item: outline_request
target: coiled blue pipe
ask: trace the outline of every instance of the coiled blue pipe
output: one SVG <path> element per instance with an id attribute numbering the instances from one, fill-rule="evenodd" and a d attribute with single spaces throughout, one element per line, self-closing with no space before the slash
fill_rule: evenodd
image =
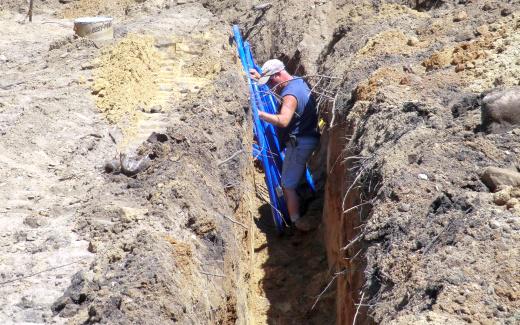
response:
<path id="1" fill-rule="evenodd" d="M 260 86 L 248 78 L 255 139 L 257 143 L 253 145 L 253 156 L 261 161 L 265 174 L 265 179 L 270 199 L 270 204 L 274 222 L 279 233 L 283 232 L 287 223 L 287 210 L 281 187 L 281 173 L 284 155 L 276 134 L 276 130 L 274 126 L 261 120 L 258 115 L 258 109 L 269 113 L 276 114 L 278 109 L 278 105 L 275 98 L 270 92 L 267 86 Z M 261 73 L 261 69 L 256 65 L 251 50 L 249 43 L 243 41 L 238 25 L 233 25 L 233 31 L 235 40 L 240 59 L 245 72 L 249 77 L 249 69 L 255 69 Z M 306 171 L 306 179 L 312 190 L 316 191 L 308 168 Z"/>

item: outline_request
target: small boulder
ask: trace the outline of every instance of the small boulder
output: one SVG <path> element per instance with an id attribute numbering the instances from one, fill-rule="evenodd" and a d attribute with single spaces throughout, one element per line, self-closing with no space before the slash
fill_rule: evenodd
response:
<path id="1" fill-rule="evenodd" d="M 510 194 L 508 190 L 501 190 L 501 191 L 494 193 L 493 199 L 494 203 L 500 206 L 504 205 L 511 199 Z"/>
<path id="2" fill-rule="evenodd" d="M 489 133 L 499 133 L 506 132 L 520 125 L 520 87 L 513 87 L 508 89 L 502 90 L 497 89 L 486 95 L 482 100 L 481 115 L 482 129 Z"/>
<path id="3" fill-rule="evenodd" d="M 495 191 L 501 186 L 511 186 L 516 187 L 520 186 L 520 173 L 507 169 L 495 167 L 487 167 L 479 175 L 482 181 L 490 190 Z"/>
<path id="4" fill-rule="evenodd" d="M 506 205 L 508 209 L 510 209 L 519 204 L 520 202 L 517 198 L 511 198 L 507 201 Z"/>
<path id="5" fill-rule="evenodd" d="M 464 11 L 460 11 L 462 12 L 458 12 L 453 19 L 454 22 L 459 22 L 467 19 L 468 18 L 468 14 Z"/>
<path id="6" fill-rule="evenodd" d="M 151 160 L 148 155 L 142 157 L 131 155 L 121 154 L 120 160 L 121 164 L 121 172 L 125 175 L 130 177 L 135 175 L 147 169 L 151 164 Z"/>

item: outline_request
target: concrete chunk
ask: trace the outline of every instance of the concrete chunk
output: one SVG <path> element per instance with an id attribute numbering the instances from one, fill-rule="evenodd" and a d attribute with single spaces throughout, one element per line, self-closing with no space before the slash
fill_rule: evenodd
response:
<path id="1" fill-rule="evenodd" d="M 490 93 L 483 98 L 483 104 L 481 110 L 482 126 L 485 131 L 489 133 L 500 133 L 508 131 L 516 126 L 520 125 L 520 87 L 514 87 L 504 90 L 496 90 Z"/>
<path id="2" fill-rule="evenodd" d="M 488 167 L 480 173 L 480 177 L 483 183 L 489 188 L 493 191 L 497 190 L 499 186 L 511 186 L 515 187 L 520 186 L 520 173 L 507 169 L 500 168 L 496 167 Z"/>

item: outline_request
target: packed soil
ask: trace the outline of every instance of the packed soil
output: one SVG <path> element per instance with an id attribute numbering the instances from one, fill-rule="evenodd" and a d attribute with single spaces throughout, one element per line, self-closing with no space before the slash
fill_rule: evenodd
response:
<path id="1" fill-rule="evenodd" d="M 519 172 L 520 124 L 496 133 L 486 131 L 481 122 L 482 99 L 488 92 L 519 85 L 520 7 L 516 1 L 313 1 L 308 3 L 295 0 L 268 2 L 226 0 L 178 1 L 155 0 L 87 1 L 35 1 L 33 23 L 27 22 L 27 3 L 7 0 L 0 3 L 0 220 L 0 324 L 171 324 L 516 324 L 520 322 L 520 191 L 518 187 L 488 188 L 480 176 L 486 167 L 500 167 Z M 321 143 L 310 164 L 319 189 L 317 195 L 305 202 L 305 216 L 314 226 L 312 232 L 280 237 L 273 227 L 262 171 L 251 159 L 252 129 L 246 82 L 231 36 L 232 23 L 238 23 L 260 62 L 274 57 L 283 60 L 289 72 L 306 77 L 319 101 Z M 115 16 L 115 40 L 99 42 L 73 37 L 73 18 L 89 15 Z"/>

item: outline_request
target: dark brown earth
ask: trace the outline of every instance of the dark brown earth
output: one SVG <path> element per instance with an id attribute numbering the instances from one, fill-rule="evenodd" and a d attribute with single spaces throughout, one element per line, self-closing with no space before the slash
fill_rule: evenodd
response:
<path id="1" fill-rule="evenodd" d="M 484 1 L 422 1 L 418 2 L 346 1 L 314 2 L 307 5 L 292 1 L 274 4 L 265 11 L 254 11 L 229 2 L 214 8 L 245 26 L 258 57 L 262 60 L 272 57 L 282 58 L 293 73 L 327 75 L 342 78 L 334 112 L 330 104 L 321 108 L 327 126 L 322 144 L 328 143 L 326 192 L 324 216 L 325 237 L 332 277 L 341 271 L 337 286 L 337 323 L 345 324 L 368 322 L 409 324 L 426 323 L 517 323 L 520 285 L 517 269 L 520 264 L 518 252 L 519 217 L 514 208 L 506 209 L 495 205 L 492 194 L 479 178 L 479 173 L 489 165 L 516 169 L 519 151 L 517 130 L 495 135 L 481 132 L 481 98 L 496 87 L 507 88 L 518 84 L 517 48 L 518 8 L 514 2 Z"/>
<path id="2" fill-rule="evenodd" d="M 520 322 L 520 249 L 520 190 L 512 180 L 518 178 L 520 127 L 514 123 L 498 129 L 482 126 L 482 100 L 489 92 L 519 86 L 520 8 L 516 1 L 278 1 L 267 4 L 236 1 L 138 1 L 92 2 L 80 0 L 63 4 L 58 1 L 37 2 L 34 24 L 24 24 L 25 8 L 13 0 L 0 4 L 0 69 L 4 77 L 0 84 L 0 159 L 2 211 L 0 241 L 1 323 L 145 324 L 332 324 L 516 324 Z M 291 73 L 305 75 L 321 100 L 322 141 L 310 164 L 321 190 L 305 216 L 321 223 L 313 232 L 280 238 L 272 228 L 261 177 L 249 155 L 252 134 L 245 79 L 229 36 L 232 23 L 239 23 L 260 62 L 275 57 L 283 60 Z M 136 67 L 128 67 L 137 88 L 122 99 L 126 104 L 109 112 L 96 107 L 96 99 L 118 93 L 99 81 L 100 71 L 113 63 L 102 53 L 137 33 L 137 40 L 152 37 L 152 46 L 136 41 L 136 53 L 149 53 L 158 66 L 137 55 Z M 117 16 L 115 42 L 104 44 L 72 38 L 70 16 L 101 14 Z M 104 169 L 105 163 L 122 155 L 149 158 L 149 167 L 133 177 Z M 492 185 L 483 176 L 488 167 L 500 167 L 513 174 Z M 127 117 L 114 122 L 113 116 Z"/>

